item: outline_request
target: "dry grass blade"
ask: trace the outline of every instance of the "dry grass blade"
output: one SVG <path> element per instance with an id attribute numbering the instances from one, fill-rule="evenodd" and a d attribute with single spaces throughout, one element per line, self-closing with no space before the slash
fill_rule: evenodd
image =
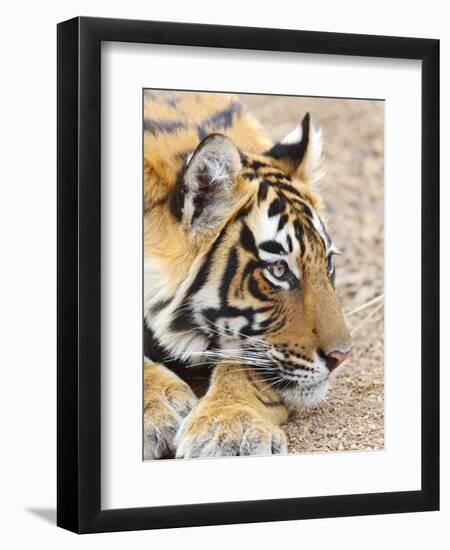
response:
<path id="1" fill-rule="evenodd" d="M 382 294 L 377 296 L 350 311 L 344 314 L 348 317 L 376 304 L 377 304 L 381 301 L 384 301 L 384 293 Z"/>
<path id="2" fill-rule="evenodd" d="M 373 318 L 376 313 L 384 307 L 384 302 L 380 304 L 369 313 L 355 328 L 352 332 L 352 336 L 356 335 L 367 323 L 369 320 Z"/>

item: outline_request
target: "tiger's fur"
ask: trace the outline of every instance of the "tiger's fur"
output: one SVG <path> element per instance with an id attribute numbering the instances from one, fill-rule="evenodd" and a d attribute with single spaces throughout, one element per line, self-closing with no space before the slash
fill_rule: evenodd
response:
<path id="1" fill-rule="evenodd" d="M 166 367 L 147 358 L 144 367 L 144 457 L 157 458 L 174 452 L 181 457 L 279 453 L 286 450 L 285 436 L 279 427 L 291 408 L 314 405 L 326 395 L 329 373 L 327 358 L 330 352 L 348 353 L 350 339 L 334 288 L 334 267 L 332 255 L 337 252 L 320 217 L 321 201 L 311 185 L 322 172 L 322 134 L 312 127 L 309 116 L 280 143 L 275 144 L 235 95 L 219 94 L 146 91 L 144 99 L 144 321 L 167 359 L 177 359 L 192 365 L 206 362 L 215 366 L 208 393 L 198 402 L 191 389 Z"/>

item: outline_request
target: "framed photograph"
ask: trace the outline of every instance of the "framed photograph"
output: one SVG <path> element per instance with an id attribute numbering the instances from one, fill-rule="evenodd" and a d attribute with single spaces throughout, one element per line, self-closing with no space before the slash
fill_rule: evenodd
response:
<path id="1" fill-rule="evenodd" d="M 58 526 L 80 533 L 438 510 L 439 495 L 439 40 L 91 18 L 81 17 L 58 24 Z"/>

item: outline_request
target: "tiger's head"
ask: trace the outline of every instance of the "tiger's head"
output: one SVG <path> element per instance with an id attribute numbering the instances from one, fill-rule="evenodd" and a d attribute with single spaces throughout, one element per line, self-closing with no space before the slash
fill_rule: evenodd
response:
<path id="1" fill-rule="evenodd" d="M 172 357 L 197 362 L 229 362 L 258 370 L 291 407 L 312 406 L 323 399 L 327 391 L 329 375 L 351 352 L 351 340 L 334 287 L 335 268 L 332 256 L 338 253 L 319 214 L 321 203 L 310 184 L 319 177 L 322 164 L 322 138 L 307 114 L 299 127 L 263 154 L 251 154 L 241 150 L 225 135 L 213 134 L 206 137 L 189 157 L 167 201 L 164 231 L 172 235 L 159 244 L 160 256 L 151 253 L 146 269 L 151 270 L 150 278 L 165 277 L 169 283 L 153 289 L 146 316 L 147 323 L 160 343 Z M 178 251 L 173 254 L 166 249 L 171 246 Z"/>

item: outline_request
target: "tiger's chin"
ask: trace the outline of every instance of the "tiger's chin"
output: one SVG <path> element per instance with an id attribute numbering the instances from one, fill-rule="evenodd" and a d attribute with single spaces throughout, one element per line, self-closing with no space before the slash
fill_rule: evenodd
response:
<path id="1" fill-rule="evenodd" d="M 324 400 L 327 394 L 329 385 L 328 378 L 315 384 L 306 386 L 297 383 L 289 386 L 281 391 L 281 396 L 283 400 L 288 407 L 292 411 L 315 407 Z"/>

